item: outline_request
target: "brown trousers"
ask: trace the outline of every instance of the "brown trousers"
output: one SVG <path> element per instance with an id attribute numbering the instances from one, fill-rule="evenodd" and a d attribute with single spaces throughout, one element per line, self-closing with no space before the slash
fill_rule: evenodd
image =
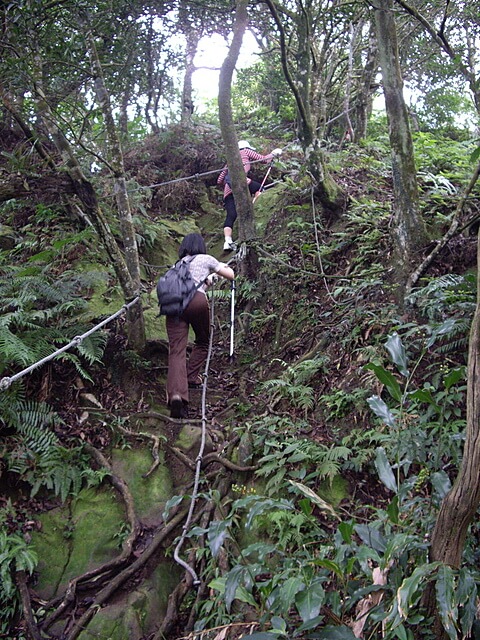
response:
<path id="1" fill-rule="evenodd" d="M 188 382 L 197 382 L 198 375 L 205 363 L 208 353 L 210 333 L 210 316 L 208 300 L 203 292 L 197 292 L 185 311 L 180 318 L 166 317 L 166 327 L 169 343 L 168 371 L 167 380 L 167 403 L 175 395 L 179 395 L 185 403 L 189 401 Z M 186 353 L 190 324 L 195 334 L 195 341 L 187 364 Z"/>

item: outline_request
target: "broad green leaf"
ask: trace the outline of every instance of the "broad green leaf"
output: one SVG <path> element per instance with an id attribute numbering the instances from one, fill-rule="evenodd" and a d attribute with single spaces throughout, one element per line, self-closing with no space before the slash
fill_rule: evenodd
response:
<path id="1" fill-rule="evenodd" d="M 290 483 L 305 495 L 315 504 L 324 511 L 326 511 L 339 520 L 342 520 L 335 511 L 332 506 L 325 501 L 312 490 L 304 484 L 291 480 L 289 480 Z"/>
<path id="2" fill-rule="evenodd" d="M 163 518 L 167 521 L 170 509 L 176 506 L 181 503 L 184 498 L 184 496 L 182 495 L 178 495 L 171 498 L 165 503 L 165 507 L 163 513 Z"/>
<path id="3" fill-rule="evenodd" d="M 378 417 L 383 420 L 384 423 L 393 428 L 395 427 L 395 419 L 393 415 L 384 401 L 378 396 L 373 396 L 369 398 L 368 397 L 367 402 L 374 413 Z"/>
<path id="4" fill-rule="evenodd" d="M 401 340 L 400 336 L 396 332 L 389 336 L 386 342 L 386 347 L 389 352 L 393 362 L 397 365 L 399 372 L 406 377 L 409 375 L 407 364 L 407 358 L 405 349 Z"/>
<path id="5" fill-rule="evenodd" d="M 394 630 L 398 639 L 401 640 L 408 640 L 408 637 L 407 632 L 403 624 L 401 624 L 396 627 L 395 628 Z"/>
<path id="6" fill-rule="evenodd" d="M 209 588 L 219 591 L 220 595 L 225 593 L 225 588 L 226 578 L 224 577 L 220 577 L 214 579 L 208 584 Z"/>
<path id="7" fill-rule="evenodd" d="M 431 335 L 427 341 L 426 344 L 427 347 L 431 347 L 435 343 L 436 339 L 450 333 L 456 324 L 456 319 L 450 318 L 438 326 L 433 329 Z"/>
<path id="8" fill-rule="evenodd" d="M 442 565 L 438 570 L 437 577 L 435 585 L 437 598 L 437 609 L 441 619 L 444 628 L 451 640 L 457 640 L 457 632 L 455 626 L 455 621 L 458 616 L 458 609 L 455 600 L 455 591 L 456 587 L 455 580 L 455 576 L 452 568 L 446 565 Z"/>
<path id="9" fill-rule="evenodd" d="M 355 528 L 356 533 L 359 535 L 364 544 L 370 547 L 379 552 L 383 553 L 386 548 L 386 541 L 383 535 L 376 529 L 368 525 L 356 525 Z"/>
<path id="10" fill-rule="evenodd" d="M 395 476 L 393 472 L 390 464 L 386 456 L 385 451 L 382 447 L 378 447 L 376 451 L 375 466 L 379 475 L 380 479 L 386 487 L 395 493 L 397 493 L 397 482 Z"/>
<path id="11" fill-rule="evenodd" d="M 235 595 L 235 599 L 250 605 L 255 608 L 258 608 L 258 604 L 253 596 L 244 586 L 240 585 L 237 589 Z"/>
<path id="12" fill-rule="evenodd" d="M 297 594 L 295 598 L 295 602 L 298 612 L 304 623 L 313 619 L 318 616 L 325 597 L 325 593 L 323 587 L 319 581 L 310 584 L 303 592 Z"/>
<path id="13" fill-rule="evenodd" d="M 479 146 L 472 152 L 469 159 L 472 164 L 477 162 L 480 157 L 480 146 Z"/>
<path id="14" fill-rule="evenodd" d="M 430 390 L 426 389 L 418 389 L 408 394 L 409 398 L 428 404 L 435 407 L 438 411 L 438 406 L 433 397 Z"/>
<path id="15" fill-rule="evenodd" d="M 225 587 L 225 603 L 227 611 L 229 612 L 231 605 L 233 601 L 237 596 L 237 590 L 239 590 L 242 582 L 245 567 L 241 565 L 236 565 L 229 572 L 226 576 Z"/>
<path id="16" fill-rule="evenodd" d="M 300 625 L 296 630 L 295 636 L 303 637 L 300 635 L 302 631 L 303 632 L 315 629 L 321 625 L 324 619 L 324 616 L 320 615 L 305 622 Z"/>
<path id="17" fill-rule="evenodd" d="M 312 561 L 314 565 L 324 568 L 332 572 L 339 577 L 343 579 L 343 572 L 338 564 L 330 560 L 326 559 L 316 559 Z M 350 538 L 351 541 L 351 535 Z"/>
<path id="18" fill-rule="evenodd" d="M 208 531 L 208 543 L 213 557 L 217 556 L 225 540 L 229 536 L 228 529 L 230 523 L 227 519 L 223 521 L 211 521 Z"/>
<path id="19" fill-rule="evenodd" d="M 439 471 L 432 474 L 431 479 L 431 483 L 438 495 L 441 500 L 445 497 L 452 487 L 450 478 L 445 471 Z"/>
<path id="20" fill-rule="evenodd" d="M 452 370 L 448 373 L 444 380 L 444 384 L 446 389 L 448 390 L 455 384 L 462 379 L 465 379 L 466 369 L 463 365 L 463 367 L 459 367 Z"/>
<path id="21" fill-rule="evenodd" d="M 428 564 L 424 564 L 414 569 L 412 574 L 402 582 L 397 592 L 396 598 L 398 606 L 398 613 L 403 619 L 407 619 L 409 610 L 414 602 L 420 583 L 436 571 L 443 563 L 438 562 Z"/>
<path id="22" fill-rule="evenodd" d="M 285 634 L 287 630 L 287 626 L 285 620 L 282 618 L 278 616 L 273 616 L 271 619 L 272 628 L 276 631 L 280 631 L 281 633 Z"/>
<path id="23" fill-rule="evenodd" d="M 338 529 L 342 536 L 343 541 L 348 544 L 350 544 L 352 540 L 352 535 L 354 531 L 354 522 L 347 522 L 343 521 L 338 525 Z"/>
<path id="24" fill-rule="evenodd" d="M 398 524 L 399 522 L 399 512 L 398 495 L 395 495 L 392 500 L 387 507 L 386 511 L 390 519 L 394 524 Z"/>
<path id="25" fill-rule="evenodd" d="M 304 590 L 305 584 L 300 578 L 296 577 L 289 577 L 280 587 L 280 598 L 282 606 L 282 610 L 286 612 L 291 608 L 295 601 L 296 594 Z"/>
<path id="26" fill-rule="evenodd" d="M 477 588 L 474 578 L 468 569 L 461 569 L 459 572 L 459 576 L 457 592 L 457 600 L 459 605 L 461 605 L 461 610 L 460 619 L 462 632 L 464 637 L 468 636 L 472 628 L 473 623 L 477 616 L 476 613 Z"/>
<path id="27" fill-rule="evenodd" d="M 370 363 L 365 365 L 365 369 L 372 370 L 380 381 L 383 384 L 390 394 L 396 401 L 401 402 L 402 398 L 402 392 L 399 384 L 391 372 L 388 371 L 381 366 L 374 363 Z"/>

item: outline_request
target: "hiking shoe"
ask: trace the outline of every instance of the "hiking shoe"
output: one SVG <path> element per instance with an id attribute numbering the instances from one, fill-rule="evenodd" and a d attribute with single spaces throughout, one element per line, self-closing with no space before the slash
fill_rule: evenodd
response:
<path id="1" fill-rule="evenodd" d="M 183 402 L 182 398 L 178 395 L 174 395 L 171 400 L 170 405 L 170 416 L 177 419 L 183 417 Z"/>
<path id="2" fill-rule="evenodd" d="M 231 251 L 235 250 L 236 246 L 234 242 L 230 239 L 226 239 L 224 243 L 223 248 L 224 251 Z"/>

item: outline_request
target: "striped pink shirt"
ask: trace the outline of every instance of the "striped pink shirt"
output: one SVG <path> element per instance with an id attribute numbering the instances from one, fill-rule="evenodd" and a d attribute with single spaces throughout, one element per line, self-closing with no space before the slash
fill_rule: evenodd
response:
<path id="1" fill-rule="evenodd" d="M 264 163 L 270 162 L 274 157 L 272 154 L 262 155 L 252 149 L 247 147 L 240 150 L 240 154 L 246 175 L 250 171 L 251 165 L 251 161 L 258 161 Z M 229 168 L 225 166 L 218 177 L 217 182 L 218 186 L 224 186 L 223 198 L 225 198 L 233 192 L 230 186 L 225 180 Z M 247 177 L 247 183 L 251 183 L 251 179 Z"/>

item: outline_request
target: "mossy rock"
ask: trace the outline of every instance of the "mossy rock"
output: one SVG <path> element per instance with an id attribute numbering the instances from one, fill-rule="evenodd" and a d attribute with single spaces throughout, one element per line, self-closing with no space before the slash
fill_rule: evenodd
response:
<path id="1" fill-rule="evenodd" d="M 112 453 L 112 471 L 125 481 L 133 497 L 136 513 L 143 523 L 149 525 L 158 525 L 162 518 L 163 507 L 172 494 L 173 486 L 169 471 L 162 462 L 147 478 L 143 477 L 151 468 L 154 461 L 151 452 L 151 444 L 145 441 L 145 448 L 131 449 L 115 449 Z M 163 459 L 163 453 L 160 449 L 159 454 Z"/>
<path id="2" fill-rule="evenodd" d="M 15 236 L 13 228 L 6 225 L 0 223 L 0 250 L 10 251 L 14 248 L 16 243 Z"/>
<path id="3" fill-rule="evenodd" d="M 347 480 L 340 475 L 336 475 L 331 480 L 325 480 L 320 483 L 317 493 L 324 500 L 334 508 L 338 506 L 344 499 L 348 497 L 349 491 L 349 485 Z"/>
<path id="4" fill-rule="evenodd" d="M 39 579 L 35 589 L 41 598 L 49 599 L 65 589 L 70 580 L 116 557 L 120 552 L 121 542 L 118 536 L 125 526 L 124 511 L 111 487 L 82 489 L 78 496 L 63 506 L 40 515 L 39 519 L 42 525 L 41 530 L 32 534 L 32 543 L 38 555 L 39 561 L 38 569 Z"/>

